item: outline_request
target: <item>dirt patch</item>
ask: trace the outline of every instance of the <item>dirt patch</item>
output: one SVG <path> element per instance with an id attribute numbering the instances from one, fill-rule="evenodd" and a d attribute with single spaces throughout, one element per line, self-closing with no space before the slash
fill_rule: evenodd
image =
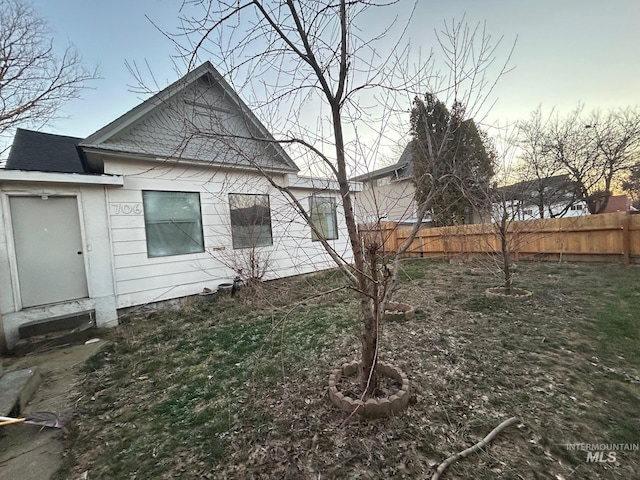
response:
<path id="1" fill-rule="evenodd" d="M 357 375 L 351 375 L 347 376 L 343 375 L 337 384 L 338 390 L 345 395 L 355 399 L 362 398 L 363 392 L 362 385 Z M 402 385 L 398 380 L 385 376 L 380 376 L 377 383 L 376 388 L 372 396 L 374 398 L 387 398 L 396 393 Z"/>

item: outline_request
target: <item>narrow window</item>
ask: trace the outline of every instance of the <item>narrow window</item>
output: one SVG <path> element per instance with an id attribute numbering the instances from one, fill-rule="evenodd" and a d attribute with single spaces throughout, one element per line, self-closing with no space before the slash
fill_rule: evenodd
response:
<path id="1" fill-rule="evenodd" d="M 273 244 L 271 223 L 271 219 L 269 199 L 269 195 L 243 194 L 229 194 L 230 211 L 233 248 L 237 249 L 244 248 L 252 248 L 262 246 L 269 246 Z"/>
<path id="2" fill-rule="evenodd" d="M 310 199 L 310 213 L 311 219 L 316 228 L 323 238 L 327 240 L 334 240 L 338 238 L 336 206 L 334 197 L 322 197 L 313 195 Z M 319 241 L 321 238 L 312 228 L 312 241 Z"/>
<path id="3" fill-rule="evenodd" d="M 203 252 L 204 248 L 203 234 L 199 192 L 142 191 L 147 249 L 147 257 L 158 257 Z"/>

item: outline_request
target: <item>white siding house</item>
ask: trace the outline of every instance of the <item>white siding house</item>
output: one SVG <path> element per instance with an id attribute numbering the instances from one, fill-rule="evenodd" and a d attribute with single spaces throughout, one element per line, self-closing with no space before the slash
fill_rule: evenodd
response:
<path id="1" fill-rule="evenodd" d="M 417 205 L 415 195 L 413 160 L 414 140 L 407 143 L 397 163 L 353 178 L 354 181 L 362 184 L 362 192 L 355 195 L 358 208 L 358 222 L 367 225 L 375 225 L 378 221 L 405 223 L 415 223 L 417 219 Z M 482 219 L 481 213 L 472 208 L 466 214 L 465 223 L 480 223 Z M 422 220 L 423 226 L 433 226 L 431 217 L 428 213 Z"/>
<path id="2" fill-rule="evenodd" d="M 359 223 L 367 225 L 375 225 L 378 221 L 399 222 L 410 222 L 415 221 L 417 213 L 415 197 L 415 188 L 413 180 L 412 152 L 411 143 L 409 143 L 396 164 L 389 166 L 355 177 L 354 181 L 363 183 L 362 192 L 355 195 L 358 207 Z"/>
<path id="3" fill-rule="evenodd" d="M 119 308 L 190 295 L 232 280 L 242 268 L 244 275 L 249 275 L 250 255 L 255 255 L 262 264 L 265 280 L 306 273 L 335 266 L 320 243 L 312 240 L 311 229 L 295 211 L 288 200 L 259 173 L 234 171 L 213 173 L 207 166 L 183 166 L 150 168 L 145 162 L 122 162 L 106 160 L 105 170 L 122 172 L 124 183 L 123 188 L 107 190 L 108 211 L 113 250 L 114 274 Z M 170 192 L 197 193 L 199 197 L 202 223 L 203 250 L 195 253 L 171 255 L 149 256 L 143 199 L 144 192 Z M 271 221 L 271 239 L 261 246 L 234 249 L 229 194 L 267 195 Z M 339 236 L 331 242 L 336 250 L 348 256 L 348 243 L 340 208 L 336 208 Z M 323 190 L 306 187 L 292 190 L 303 205 L 307 205 L 313 193 Z M 335 199 L 337 207 L 339 197 L 335 191 L 327 191 L 326 181 L 323 194 Z M 283 186 L 289 175 L 282 175 L 277 181 Z"/>
<path id="4" fill-rule="evenodd" d="M 328 180 L 298 177 L 298 168 L 208 61 L 148 100 L 85 139 L 18 130 L 5 170 L 0 170 L 0 304 L 1 335 L 5 348 L 11 349 L 18 338 L 18 327 L 29 322 L 86 311 L 93 312 L 97 326 L 117 325 L 117 310 L 193 295 L 239 276 L 272 279 L 330 268 L 335 264 L 282 189 L 288 189 L 312 218 L 337 255 L 348 260 L 352 257 L 336 185 Z"/>
<path id="5" fill-rule="evenodd" d="M 504 211 L 510 220 L 528 220 L 544 218 L 551 218 L 574 217 L 588 215 L 589 211 L 587 204 L 580 196 L 578 187 L 566 174 L 549 177 L 523 181 L 510 185 L 497 188 L 493 193 L 495 201 L 493 205 L 493 213 L 491 217 L 492 222 L 499 221 Z"/>

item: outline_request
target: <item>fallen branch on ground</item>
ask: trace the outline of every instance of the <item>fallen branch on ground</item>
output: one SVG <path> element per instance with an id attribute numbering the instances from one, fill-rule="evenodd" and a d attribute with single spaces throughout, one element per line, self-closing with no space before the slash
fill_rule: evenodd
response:
<path id="1" fill-rule="evenodd" d="M 519 421 L 518 417 L 511 417 L 503 422 L 495 428 L 486 436 L 482 440 L 471 447 L 465 450 L 455 454 L 449 457 L 440 464 L 430 480 L 438 480 L 446 468 L 454 462 L 475 452 L 486 446 L 504 429 Z"/>

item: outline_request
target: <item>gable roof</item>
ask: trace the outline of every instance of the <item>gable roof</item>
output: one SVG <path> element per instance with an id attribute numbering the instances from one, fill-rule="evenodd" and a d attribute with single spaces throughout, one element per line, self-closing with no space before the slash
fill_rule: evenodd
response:
<path id="1" fill-rule="evenodd" d="M 365 182 L 393 175 L 394 179 L 398 180 L 411 179 L 413 175 L 413 163 L 412 159 L 413 151 L 413 139 L 406 146 L 401 155 L 397 163 L 371 172 L 354 177 L 352 180 L 358 182 Z"/>
<path id="2" fill-rule="evenodd" d="M 397 163 L 353 178 L 354 181 L 366 182 L 393 175 L 394 179 L 398 181 L 412 179 L 414 175 L 413 166 L 413 157 L 414 147 L 416 140 L 412 138 L 406 145 Z M 471 126 L 473 129 L 477 131 L 477 127 L 472 119 L 466 119 L 463 123 Z"/>
<path id="3" fill-rule="evenodd" d="M 514 184 L 498 187 L 493 194 L 499 195 L 503 200 L 512 200 L 525 201 L 542 194 L 551 200 L 557 201 L 564 197 L 568 197 L 575 200 L 579 198 L 579 190 L 576 182 L 570 179 L 569 175 L 563 174 L 543 178 L 521 181 Z"/>
<path id="4" fill-rule="evenodd" d="M 251 166 L 252 162 L 239 153 L 250 149 L 253 161 L 261 168 L 297 172 L 298 168 L 281 146 L 213 66 L 207 61 L 161 91 L 94 133 L 81 142 L 83 149 L 119 152 L 147 155 L 157 158 L 176 158 L 222 164 L 231 164 Z M 233 140 L 237 143 L 231 148 L 219 139 L 226 134 L 215 130 L 216 126 L 224 128 L 224 123 L 234 121 L 242 126 L 248 134 L 245 138 Z M 210 124 L 194 135 L 193 128 L 199 113 L 219 112 L 220 118 L 217 124 L 209 119 Z M 218 94 L 218 104 L 199 101 L 207 94 Z M 225 146 L 227 152 L 220 154 Z M 186 104 L 192 109 L 187 110 Z"/>
<path id="5" fill-rule="evenodd" d="M 70 173 L 90 173 L 87 168 L 78 145 L 82 140 L 81 138 L 45 133 L 18 128 L 15 135 L 5 168 L 12 170 Z"/>

